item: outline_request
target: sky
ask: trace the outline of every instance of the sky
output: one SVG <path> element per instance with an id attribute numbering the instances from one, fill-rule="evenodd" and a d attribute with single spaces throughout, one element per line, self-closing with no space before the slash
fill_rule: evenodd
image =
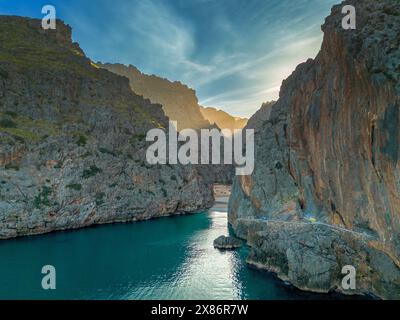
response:
<path id="1" fill-rule="evenodd" d="M 316 56 L 322 41 L 321 27 L 332 6 L 341 0 L 52 0 L 0 0 L 0 14 L 28 16 L 39 18 L 43 17 L 41 10 L 44 5 L 54 5 L 57 11 L 57 16 L 73 27 L 73 38 L 93 61 L 132 64 L 145 73 L 159 76 L 184 83 L 196 90 L 201 105 L 216 107 L 237 116 L 249 117 L 257 111 L 263 102 L 278 99 L 281 82 L 290 75 L 298 64 Z"/>

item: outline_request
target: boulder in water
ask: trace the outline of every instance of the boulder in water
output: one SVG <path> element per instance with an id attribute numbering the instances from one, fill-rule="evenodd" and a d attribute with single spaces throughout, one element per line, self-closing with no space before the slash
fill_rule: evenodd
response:
<path id="1" fill-rule="evenodd" d="M 229 236 L 221 236 L 216 239 L 215 239 L 213 244 L 215 248 L 227 250 L 231 249 L 235 249 L 241 247 L 242 243 L 239 239 Z"/>

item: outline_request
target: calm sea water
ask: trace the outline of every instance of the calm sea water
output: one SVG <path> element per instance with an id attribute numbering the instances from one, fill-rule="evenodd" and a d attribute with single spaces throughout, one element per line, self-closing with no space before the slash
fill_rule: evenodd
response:
<path id="1" fill-rule="evenodd" d="M 63 232 L 0 242 L 0 299 L 297 299 L 332 298 L 327 295 L 314 295 L 303 293 L 285 285 L 269 273 L 252 269 L 245 265 L 247 247 L 236 251 L 222 252 L 213 248 L 213 240 L 223 234 L 228 234 L 225 203 L 217 203 L 209 212 L 186 216 L 166 218 L 138 223 L 101 226 L 77 231 Z M 41 270 L 44 265 L 54 265 L 57 273 L 57 290 L 46 291 L 41 288 L 42 275 Z"/>

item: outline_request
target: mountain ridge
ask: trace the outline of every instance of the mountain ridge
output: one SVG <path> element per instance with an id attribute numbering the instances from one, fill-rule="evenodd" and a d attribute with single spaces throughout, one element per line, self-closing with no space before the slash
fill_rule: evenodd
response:
<path id="1" fill-rule="evenodd" d="M 232 131 L 232 132 L 236 129 L 242 129 L 246 126 L 248 119 L 240 117 L 235 117 L 224 111 L 213 107 L 200 107 L 201 112 L 207 121 L 208 120 L 211 124 L 217 125 L 221 129 L 228 129 Z"/>
<path id="2" fill-rule="evenodd" d="M 127 77 L 134 92 L 148 99 L 154 103 L 162 105 L 165 113 L 172 121 L 177 121 L 179 131 L 186 128 L 197 129 L 209 128 L 212 125 L 201 115 L 198 99 L 195 91 L 184 84 L 178 81 L 173 82 L 167 79 L 159 77 L 155 75 L 149 75 L 142 73 L 139 69 L 134 66 L 130 65 L 102 63 L 98 62 L 97 65 L 114 73 Z"/>

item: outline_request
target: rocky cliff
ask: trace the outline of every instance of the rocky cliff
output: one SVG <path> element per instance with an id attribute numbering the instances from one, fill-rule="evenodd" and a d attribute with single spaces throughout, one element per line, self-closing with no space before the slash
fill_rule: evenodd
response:
<path id="1" fill-rule="evenodd" d="M 247 119 L 245 118 L 236 117 L 232 116 L 226 112 L 210 107 L 201 107 L 200 110 L 205 119 L 209 121 L 210 123 L 215 125 L 222 129 L 228 129 L 232 131 L 236 129 L 243 129 L 247 123 Z"/>
<path id="2" fill-rule="evenodd" d="M 269 102 L 263 103 L 261 107 L 248 121 L 246 125 L 246 129 L 253 129 L 257 130 L 262 127 L 264 122 L 268 120 L 269 120 L 270 115 L 272 110 L 272 106 L 276 103 L 275 101 L 271 101 Z"/>
<path id="3" fill-rule="evenodd" d="M 196 130 L 217 128 L 219 127 L 205 119 L 201 112 L 202 107 L 198 105 L 198 100 L 195 91 L 184 85 L 179 82 L 172 82 L 154 75 L 147 75 L 142 73 L 135 66 L 127 66 L 120 64 L 105 64 L 97 63 L 97 65 L 116 74 L 123 76 L 129 79 L 131 89 L 136 93 L 150 100 L 154 103 L 161 104 L 166 116 L 173 121 L 177 121 L 178 131 L 187 128 Z M 196 165 L 195 167 L 203 178 L 209 183 L 214 183 L 231 184 L 234 173 L 234 169 L 232 165 L 222 165 Z"/>
<path id="4" fill-rule="evenodd" d="M 299 65 L 293 74 L 283 82 L 279 100 L 272 108 L 269 117 L 256 131 L 256 166 L 252 176 L 238 178 L 235 182 L 229 206 L 229 219 L 237 234 L 246 239 L 252 247 L 248 263 L 276 272 L 278 276 L 305 290 L 325 292 L 337 290 L 350 294 L 371 293 L 383 298 L 400 298 L 400 78 L 400 3 L 390 0 L 347 1 L 335 7 L 323 26 L 324 38 L 321 50 L 315 59 Z M 347 4 L 355 6 L 357 13 L 357 30 L 342 29 L 342 7 Z M 344 290 L 341 285 L 342 277 L 341 270 L 344 265 L 353 265 L 357 273 L 356 290 Z"/>
<path id="5" fill-rule="evenodd" d="M 166 115 L 172 120 L 177 122 L 178 126 L 178 130 L 189 128 L 194 129 L 209 128 L 210 124 L 202 115 L 196 94 L 194 90 L 179 82 L 172 82 L 166 79 L 153 75 L 147 75 L 141 72 L 135 67 L 131 65 L 127 66 L 120 64 L 104 64 L 98 63 L 99 66 L 119 75 L 127 77 L 130 81 L 130 85 L 133 91 L 154 103 L 161 104 Z"/>
<path id="6" fill-rule="evenodd" d="M 156 217 L 197 211 L 210 207 L 213 201 L 211 184 L 206 184 L 195 168 L 188 166 L 149 166 L 145 158 L 146 147 L 145 136 L 148 129 L 168 127 L 167 120 L 160 105 L 155 105 L 132 92 L 128 79 L 99 68 L 87 58 L 77 44 L 71 41 L 71 29 L 61 21 L 57 21 L 57 30 L 42 30 L 40 20 L 6 16 L 0 16 L 0 239 L 89 226 L 95 224 L 141 220 Z"/>

